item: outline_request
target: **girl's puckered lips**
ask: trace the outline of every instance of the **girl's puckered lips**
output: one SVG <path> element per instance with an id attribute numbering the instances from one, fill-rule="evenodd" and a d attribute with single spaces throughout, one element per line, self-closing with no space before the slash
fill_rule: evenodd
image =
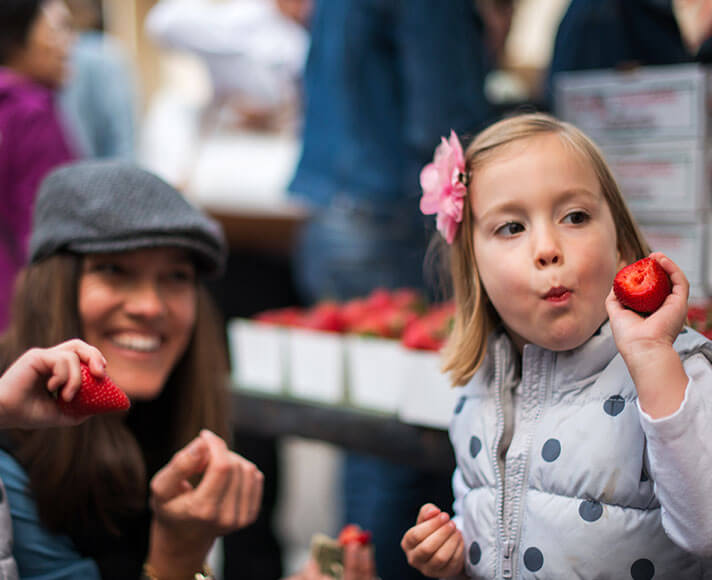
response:
<path id="1" fill-rule="evenodd" d="M 543 298 L 547 300 L 554 301 L 561 301 L 566 299 L 571 293 L 569 289 L 562 286 L 552 288 L 545 294 Z"/>

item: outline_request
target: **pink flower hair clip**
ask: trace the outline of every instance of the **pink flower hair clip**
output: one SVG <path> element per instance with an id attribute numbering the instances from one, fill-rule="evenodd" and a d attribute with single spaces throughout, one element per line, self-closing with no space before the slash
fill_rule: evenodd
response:
<path id="1" fill-rule="evenodd" d="M 422 213 L 427 215 L 436 214 L 436 223 L 437 229 L 444 237 L 449 245 L 453 242 L 463 217 L 464 198 L 467 192 L 467 175 L 465 171 L 465 161 L 462 147 L 455 133 L 452 129 L 448 141 L 443 137 L 440 144 L 436 148 L 433 161 L 425 166 L 420 172 L 420 183 L 423 193 L 420 202 L 420 209 Z"/>

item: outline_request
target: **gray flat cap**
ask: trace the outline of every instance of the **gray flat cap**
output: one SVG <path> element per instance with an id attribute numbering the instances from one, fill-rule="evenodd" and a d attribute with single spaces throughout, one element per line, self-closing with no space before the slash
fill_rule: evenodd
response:
<path id="1" fill-rule="evenodd" d="M 207 274 L 216 274 L 222 271 L 226 257 L 226 243 L 220 226 L 192 205 L 173 187 L 153 174 L 125 161 L 82 161 L 57 168 L 43 180 L 38 193 L 33 216 L 33 228 L 29 246 L 30 262 L 36 262 L 57 252 L 66 251 L 82 254 L 91 253 L 119 252 L 152 247 L 172 246 L 184 248 L 192 252 L 201 271 Z"/>

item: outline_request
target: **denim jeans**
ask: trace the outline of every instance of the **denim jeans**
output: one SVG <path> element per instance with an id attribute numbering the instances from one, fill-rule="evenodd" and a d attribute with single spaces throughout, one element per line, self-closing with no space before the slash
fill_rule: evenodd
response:
<path id="1" fill-rule="evenodd" d="M 346 300 L 365 295 L 377 287 L 391 288 L 406 287 L 425 289 L 423 263 L 429 236 L 422 218 L 404 208 L 405 202 L 390 207 L 365 200 L 353 200 L 344 195 L 336 195 L 328 207 L 320 209 L 305 227 L 297 246 L 295 265 L 295 280 L 299 291 L 308 303 L 323 299 Z M 412 200 L 411 204 L 417 208 L 417 200 Z"/>
<path id="2" fill-rule="evenodd" d="M 395 288 L 402 287 L 424 288 L 423 261 L 429 236 L 421 219 L 401 206 L 393 207 L 336 196 L 329 207 L 319 212 L 305 228 L 297 249 L 295 278 L 307 301 L 311 302 L 325 298 L 343 300 L 368 294 L 375 287 Z M 449 474 L 434 474 L 369 456 L 348 453 L 345 460 L 343 483 L 345 522 L 357 523 L 372 532 L 379 576 L 384 580 L 407 580 L 424 578 L 408 565 L 400 546 L 400 540 L 404 532 L 414 524 L 420 506 L 429 500 L 449 511 L 452 501 Z"/>

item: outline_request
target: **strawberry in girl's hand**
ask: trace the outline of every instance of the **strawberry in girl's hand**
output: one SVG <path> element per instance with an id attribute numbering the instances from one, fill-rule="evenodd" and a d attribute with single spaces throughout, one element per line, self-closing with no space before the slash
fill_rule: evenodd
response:
<path id="1" fill-rule="evenodd" d="M 660 307 L 672 290 L 671 282 L 668 275 L 662 267 L 655 259 L 648 257 L 640 260 L 621 269 L 617 274 L 613 283 L 614 293 L 621 304 L 640 313 L 652 313 Z"/>
<path id="2" fill-rule="evenodd" d="M 130 406 L 130 401 L 124 392 L 120 390 L 107 375 L 102 379 L 97 379 L 86 364 L 80 362 L 81 372 L 81 387 L 71 401 L 67 402 L 59 396 L 57 402 L 64 413 L 76 417 L 83 417 L 95 414 L 127 410 Z"/>

